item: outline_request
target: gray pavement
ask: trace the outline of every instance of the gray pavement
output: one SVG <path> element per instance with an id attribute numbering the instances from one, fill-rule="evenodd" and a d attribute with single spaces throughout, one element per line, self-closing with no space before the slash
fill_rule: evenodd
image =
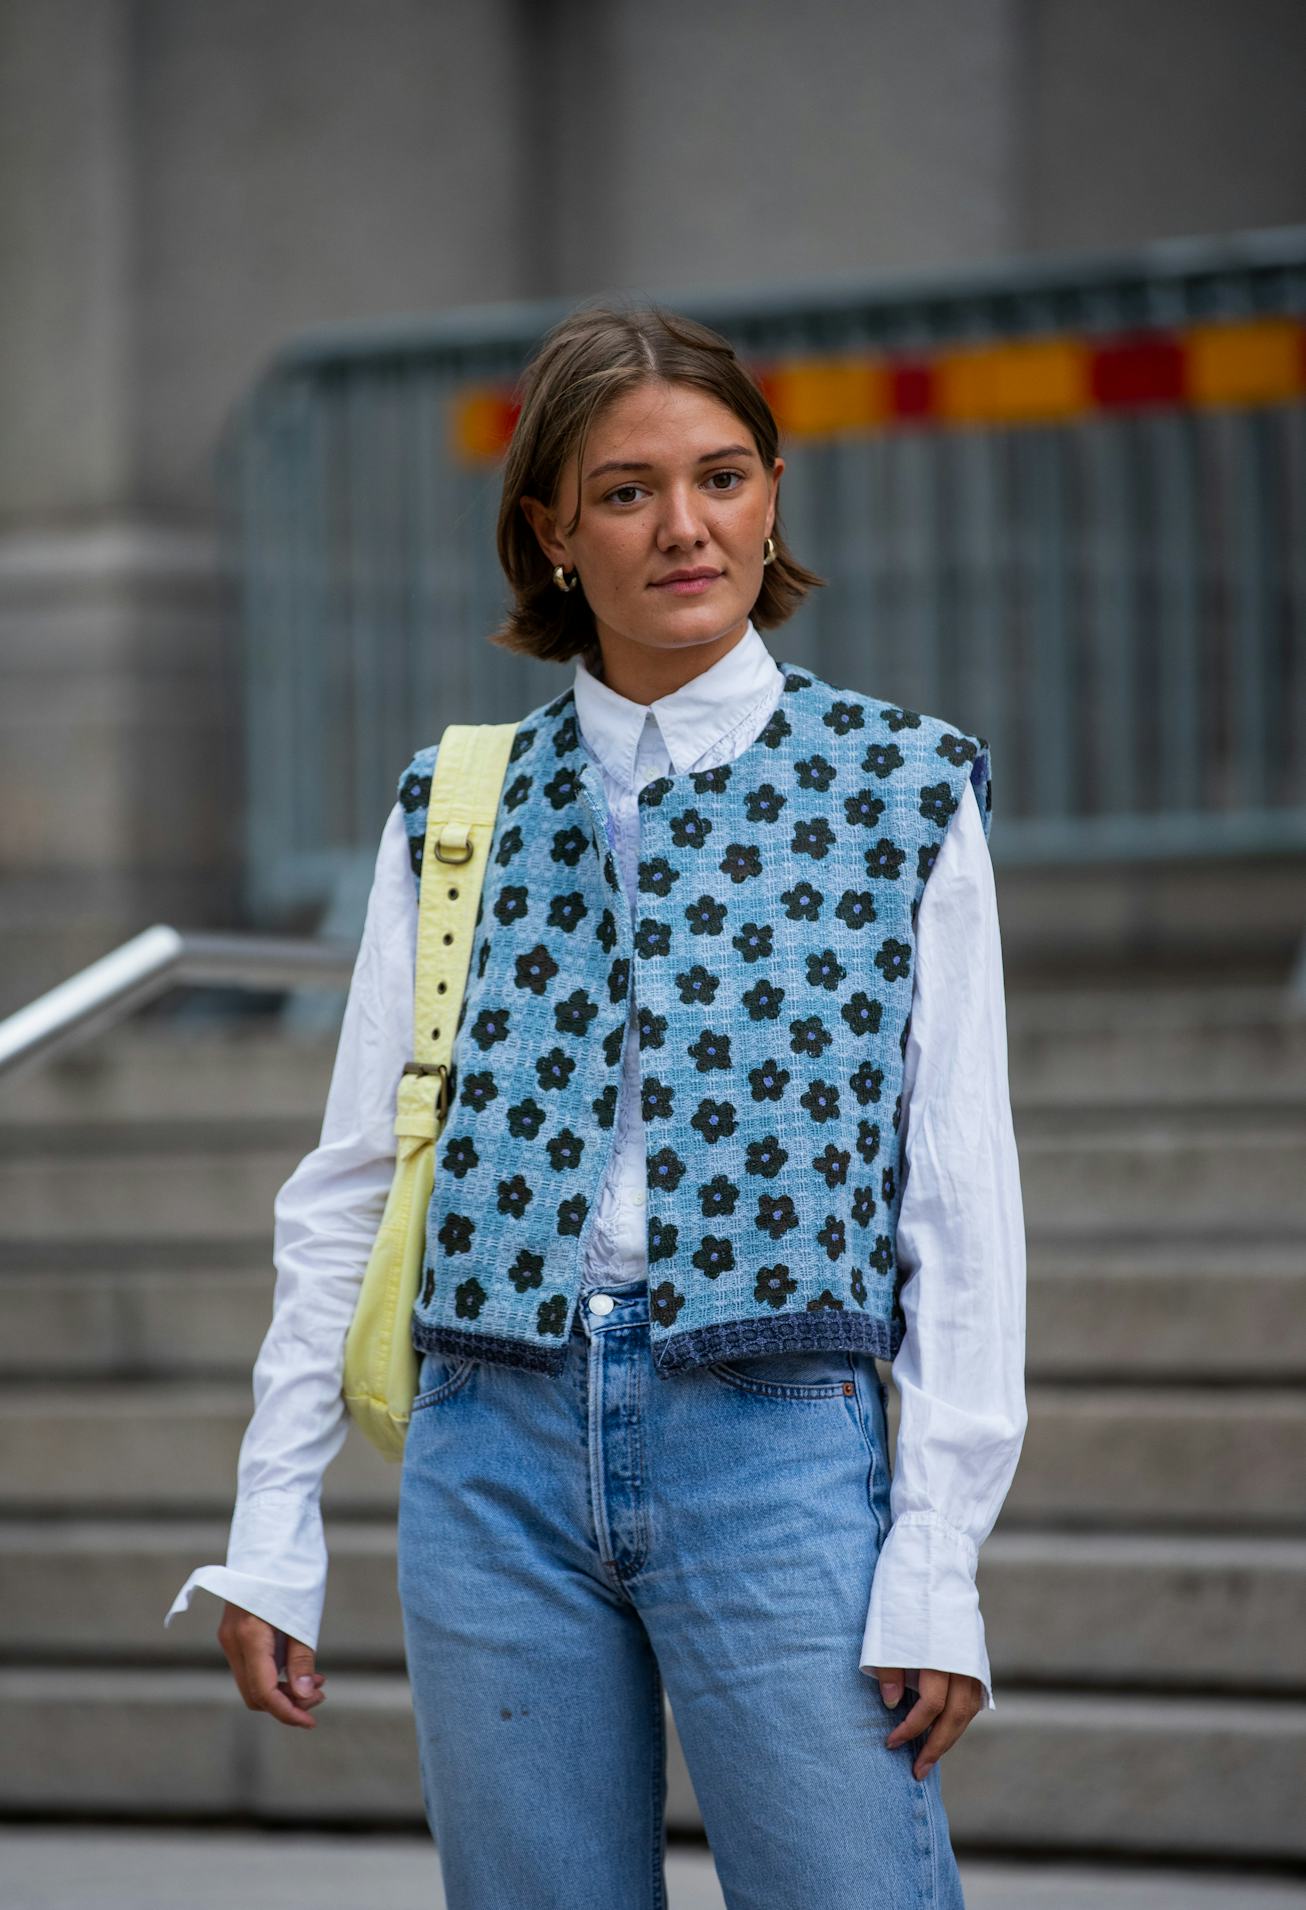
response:
<path id="1" fill-rule="evenodd" d="M 360 1903 L 402 1902 L 414 1910 L 446 1910 L 434 1850 L 424 1838 L 368 1835 L 325 1837 L 292 1833 L 11 1825 L 0 1827 L 0 1902 L 5 1910 L 181 1910 L 229 1910 L 237 1902 L 253 1910 L 357 1910 Z M 1099 1866 L 1038 1865 L 1012 1866 L 975 1862 L 961 1865 L 967 1910 L 1304 1910 L 1306 1881 L 1299 1884 L 1201 1872 L 1127 1872 Z M 725 1910 L 709 1854 L 673 1847 L 667 1861 L 670 1910 Z"/>

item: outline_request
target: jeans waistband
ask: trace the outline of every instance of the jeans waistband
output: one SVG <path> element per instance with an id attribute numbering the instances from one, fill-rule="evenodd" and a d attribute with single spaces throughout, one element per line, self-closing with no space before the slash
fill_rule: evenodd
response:
<path id="1" fill-rule="evenodd" d="M 648 1277 L 640 1277 L 629 1281 L 615 1282 L 606 1286 L 600 1283 L 584 1291 L 578 1301 L 572 1335 L 588 1339 L 595 1333 L 615 1326 L 623 1328 L 647 1323 L 649 1318 Z M 596 1299 L 599 1303 L 597 1310 L 592 1304 Z"/>

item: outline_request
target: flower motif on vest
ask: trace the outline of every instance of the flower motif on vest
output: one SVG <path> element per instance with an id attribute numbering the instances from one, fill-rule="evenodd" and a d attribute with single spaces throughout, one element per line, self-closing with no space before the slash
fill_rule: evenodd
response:
<path id="1" fill-rule="evenodd" d="M 423 1280 L 412 1322 L 417 1346 L 555 1372 L 562 1367 L 580 1286 L 585 1241 L 614 1142 L 627 1016 L 636 1016 L 647 1162 L 647 1246 L 652 1350 L 659 1375 L 718 1359 L 841 1347 L 892 1359 L 904 1332 L 895 1242 L 903 1179 L 902 1090 L 919 900 L 968 779 L 988 835 L 992 797 L 988 744 L 933 717 L 833 686 L 789 663 L 782 697 L 765 729 L 732 763 L 650 782 L 640 793 L 640 851 L 633 923 L 608 836 L 603 781 L 580 736 L 571 689 L 524 718 L 515 737 L 488 860 L 455 1044 L 451 1110 L 437 1150 Z M 436 746 L 417 752 L 398 783 L 418 886 Z"/>

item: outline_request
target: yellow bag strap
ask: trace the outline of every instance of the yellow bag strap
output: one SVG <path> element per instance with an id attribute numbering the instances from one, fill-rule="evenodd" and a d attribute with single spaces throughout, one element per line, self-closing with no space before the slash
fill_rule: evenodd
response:
<path id="1" fill-rule="evenodd" d="M 451 1053 L 469 967 L 476 914 L 510 753 L 518 724 L 450 724 L 439 742 L 433 775 L 422 861 L 415 978 L 413 1056 L 402 1073 L 437 1076 L 434 1105 L 438 1128 L 447 1112 Z"/>

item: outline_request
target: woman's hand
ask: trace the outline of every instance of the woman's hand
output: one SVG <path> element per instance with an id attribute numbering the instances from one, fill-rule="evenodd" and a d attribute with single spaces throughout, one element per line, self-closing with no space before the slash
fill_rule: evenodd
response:
<path id="1" fill-rule="evenodd" d="M 886 1745 L 893 1750 L 933 1727 L 913 1766 L 913 1775 L 919 1780 L 925 1778 L 941 1756 L 956 1742 L 983 1705 L 983 1683 L 973 1676 L 921 1668 L 918 1700 L 887 1737 Z M 882 1699 L 890 1709 L 900 1702 L 905 1688 L 904 1668 L 872 1667 L 874 1676 L 879 1680 Z"/>
<path id="2" fill-rule="evenodd" d="M 265 1711 L 286 1725 L 314 1728 L 316 1722 L 308 1713 L 325 1699 L 325 1676 L 316 1672 L 314 1649 L 278 1630 L 264 1620 L 226 1600 L 217 1635 L 247 1708 Z M 278 1672 L 284 1667 L 284 1684 L 278 1683 Z"/>

